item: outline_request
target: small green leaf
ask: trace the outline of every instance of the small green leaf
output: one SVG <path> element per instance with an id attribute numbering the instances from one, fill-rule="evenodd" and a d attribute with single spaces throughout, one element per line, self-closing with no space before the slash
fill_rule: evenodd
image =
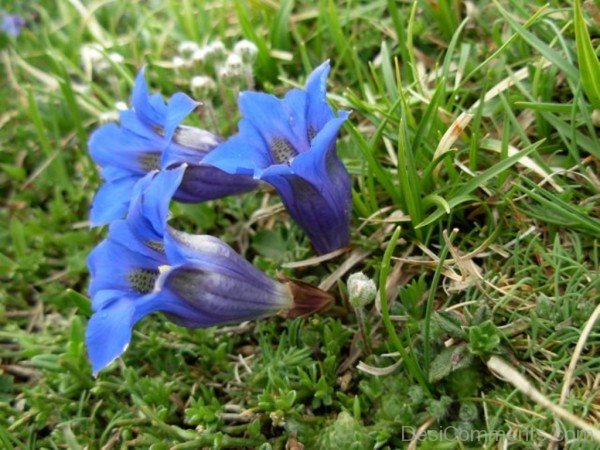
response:
<path id="1" fill-rule="evenodd" d="M 479 355 L 486 355 L 492 353 L 497 348 L 500 343 L 500 335 L 495 325 L 490 321 L 486 321 L 480 325 L 474 326 L 469 329 L 469 348 L 472 353 Z"/>
<path id="2" fill-rule="evenodd" d="M 285 240 L 279 232 L 267 230 L 259 230 L 252 240 L 252 248 L 258 252 L 261 256 L 278 261 L 281 260 L 287 249 L 287 244 Z"/>
<path id="3" fill-rule="evenodd" d="M 92 314 L 91 302 L 87 297 L 71 289 L 67 289 L 62 296 L 66 303 L 70 303 L 77 307 L 81 312 L 83 314 L 88 317 Z"/>
<path id="4" fill-rule="evenodd" d="M 454 371 L 466 368 L 470 366 L 473 360 L 473 355 L 469 352 L 466 343 L 458 346 L 446 348 L 433 359 L 430 366 L 429 377 L 429 381 L 433 383 L 444 378 Z"/>
<path id="5" fill-rule="evenodd" d="M 18 219 L 14 218 L 10 221 L 10 232 L 12 240 L 14 252 L 19 259 L 24 258 L 27 251 L 27 247 L 25 233 L 25 229 L 22 223 Z"/>
<path id="6" fill-rule="evenodd" d="M 433 321 L 437 326 L 451 337 L 458 339 L 462 339 L 466 336 L 462 328 L 462 324 L 457 314 L 452 312 L 438 311 L 432 317 Z"/>

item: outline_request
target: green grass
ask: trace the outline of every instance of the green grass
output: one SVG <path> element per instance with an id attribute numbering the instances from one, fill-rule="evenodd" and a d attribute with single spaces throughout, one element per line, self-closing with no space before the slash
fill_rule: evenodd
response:
<path id="1" fill-rule="evenodd" d="M 0 103 L 0 448 L 282 448 L 300 441 L 307 448 L 406 448 L 415 429 L 459 429 L 459 437 L 420 436 L 419 448 L 496 448 L 496 438 L 512 433 L 516 448 L 547 447 L 553 436 L 575 437 L 578 430 L 489 370 L 485 363 L 495 354 L 520 371 L 548 399 L 598 428 L 600 421 L 600 324 L 592 326 L 573 372 L 565 402 L 560 399 L 575 348 L 591 315 L 600 303 L 600 141 L 594 111 L 598 106 L 598 2 L 521 2 L 516 0 L 463 2 L 451 1 L 220 1 L 204 0 L 132 2 L 39 0 L 24 3 L 0 0 L 1 8 L 24 15 L 29 24 L 18 39 L 1 39 Z M 352 251 L 320 264 L 291 269 L 286 264 L 315 256 L 305 235 L 279 207 L 278 197 L 266 192 L 197 205 L 172 205 L 177 226 L 222 237 L 261 269 L 320 284 L 347 260 L 355 258 L 351 270 L 329 283 L 337 304 L 327 313 L 297 320 L 270 319 L 237 326 L 195 330 L 179 328 L 157 314 L 139 323 L 126 355 L 94 379 L 85 355 L 84 330 L 90 311 L 86 256 L 106 231 L 87 228 L 88 207 L 101 179 L 86 151 L 87 136 L 118 101 L 127 101 L 136 71 L 145 63 L 152 88 L 168 95 L 180 90 L 190 93 L 190 76 L 211 72 L 207 67 L 173 68 L 179 42 L 222 40 L 229 47 L 244 37 L 259 46 L 253 81 L 257 89 L 278 94 L 303 83 L 308 72 L 325 59 L 331 58 L 330 101 L 336 108 L 353 110 L 337 148 L 353 179 Z M 236 130 L 236 87 L 222 85 L 205 100 L 205 116 L 190 121 L 226 136 Z M 357 316 L 347 302 L 346 276 L 361 269 L 380 287 L 380 299 Z M 85 69 L 80 56 L 82 45 L 96 42 L 123 56 L 124 63 L 110 62 L 102 73 Z M 446 133 L 461 113 L 467 114 L 463 132 Z M 597 442 L 570 439 L 569 448 L 596 448 Z M 364 346 L 357 317 L 362 317 L 370 345 Z"/>

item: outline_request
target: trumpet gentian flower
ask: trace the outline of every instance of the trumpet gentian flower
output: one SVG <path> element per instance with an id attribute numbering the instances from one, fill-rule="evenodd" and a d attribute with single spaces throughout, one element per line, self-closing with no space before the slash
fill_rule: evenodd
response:
<path id="1" fill-rule="evenodd" d="M 95 196 L 90 214 L 92 226 L 106 224 L 124 217 L 128 209 L 132 189 L 135 184 L 150 171 L 177 166 L 186 163 L 188 167 L 179 189 L 174 195 L 175 200 L 186 202 L 199 202 L 248 191 L 256 187 L 257 183 L 250 176 L 233 176 L 213 167 L 204 165 L 201 159 L 221 141 L 219 137 L 203 129 L 180 125 L 181 121 L 197 107 L 198 103 L 183 93 L 175 93 L 166 104 L 160 94 L 149 95 L 143 71 L 138 72 L 132 96 L 133 109 L 120 112 L 120 124 L 111 123 L 101 126 L 92 134 L 89 144 L 90 153 L 95 162 L 100 165 L 105 183 Z"/>
<path id="2" fill-rule="evenodd" d="M 330 68 L 328 60 L 310 74 L 304 90 L 291 89 L 282 100 L 264 93 L 244 92 L 239 95 L 239 105 L 243 118 L 239 123 L 239 133 L 218 146 L 207 155 L 203 161 L 228 173 L 250 175 L 275 187 L 291 216 L 306 232 L 318 253 L 327 253 L 348 244 L 351 207 L 351 184 L 349 174 L 336 154 L 336 141 L 339 129 L 348 116 L 348 112 L 342 111 L 336 116 L 326 101 L 326 81 Z"/>
<path id="3" fill-rule="evenodd" d="M 205 235 L 192 235 L 174 230 L 166 225 L 169 201 L 182 180 L 185 166 L 149 174 L 136 185 L 127 219 L 113 222 L 110 227 L 108 238 L 94 249 L 88 261 L 91 277 L 90 292 L 94 312 L 88 323 L 85 342 L 95 375 L 125 351 L 131 339 L 133 326 L 144 317 L 154 312 L 164 312 L 171 321 L 186 327 L 205 327 L 262 318 L 280 313 L 291 317 L 317 311 L 331 302 L 330 296 L 311 286 L 291 280 L 279 281 L 273 280 L 246 261 L 220 239 Z"/>

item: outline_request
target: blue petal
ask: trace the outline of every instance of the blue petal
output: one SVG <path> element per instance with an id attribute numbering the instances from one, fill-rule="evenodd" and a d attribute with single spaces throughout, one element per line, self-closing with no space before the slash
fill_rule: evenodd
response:
<path id="1" fill-rule="evenodd" d="M 146 314 L 150 312 L 158 311 L 166 314 L 169 319 L 176 324 L 190 328 L 205 327 L 215 325 L 211 315 L 196 309 L 191 305 L 169 290 L 163 287 L 164 274 L 159 278 L 160 286 L 160 291 L 145 301 L 142 308 L 139 308 L 139 315 Z"/>
<path id="2" fill-rule="evenodd" d="M 307 126 L 311 134 L 315 134 L 321 130 L 325 125 L 329 121 L 335 117 L 333 112 L 326 100 L 326 87 L 327 79 L 330 69 L 330 64 L 328 59 L 313 71 L 308 78 L 305 87 L 308 96 L 307 117 Z"/>
<path id="3" fill-rule="evenodd" d="M 186 166 L 182 166 L 146 175 L 136 186 L 132 196 L 131 204 L 127 218 L 129 224 L 137 235 L 144 241 L 161 241 L 169 214 L 170 201 L 181 183 Z"/>
<path id="4" fill-rule="evenodd" d="M 92 157 L 96 163 L 103 167 L 108 166 L 116 166 L 120 168 L 125 169 L 135 174 L 144 174 L 149 171 L 147 154 L 154 154 L 159 155 L 165 145 L 162 138 L 157 135 L 152 139 L 148 139 L 131 132 L 124 128 L 111 123 L 98 128 L 91 136 L 89 143 L 89 150 Z M 159 161 L 158 156 L 155 160 Z"/>
<path id="5" fill-rule="evenodd" d="M 107 224 L 115 220 L 122 219 L 126 214 L 128 209 L 131 192 L 138 178 L 133 176 L 105 182 L 97 192 L 93 200 L 90 212 L 90 218 L 91 226 L 99 226 Z"/>
<path id="6" fill-rule="evenodd" d="M 163 153 L 161 161 L 161 168 L 165 169 L 182 164 L 199 164 L 208 152 L 197 149 L 174 144 L 170 144 Z"/>
<path id="7" fill-rule="evenodd" d="M 183 93 L 175 93 L 170 99 L 168 103 L 166 118 L 164 125 L 164 136 L 167 141 L 170 141 L 177 127 L 185 117 L 186 117 L 200 104 Z"/>
<path id="8" fill-rule="evenodd" d="M 104 180 L 111 181 L 115 181 L 122 178 L 132 177 L 135 179 L 139 179 L 141 176 L 138 177 L 137 174 L 132 174 L 129 170 L 115 166 L 109 165 L 101 169 L 101 176 Z"/>
<path id="9" fill-rule="evenodd" d="M 251 123 L 261 135 L 267 148 L 275 139 L 283 139 L 293 146 L 297 152 L 307 151 L 309 147 L 306 127 L 301 125 L 305 124 L 306 104 L 305 94 L 298 90 L 292 90 L 286 95 L 286 100 L 282 100 L 272 95 L 262 93 L 245 91 L 240 94 L 238 102 L 243 117 Z"/>
<path id="10" fill-rule="evenodd" d="M 305 89 L 309 94 L 309 96 L 315 96 L 315 98 L 319 98 L 324 101 L 326 97 L 326 86 L 327 80 L 330 70 L 330 61 L 326 60 L 320 65 L 312 71 L 309 75 L 305 84 Z"/>
<path id="11" fill-rule="evenodd" d="M 96 312 L 109 306 L 112 302 L 116 301 L 125 296 L 124 292 L 121 290 L 110 289 L 106 290 L 101 290 L 95 293 L 92 302 L 92 311 Z"/>
<path id="12" fill-rule="evenodd" d="M 142 121 L 135 111 L 131 110 L 124 110 L 119 113 L 119 123 L 122 128 L 133 134 L 151 141 L 155 140 L 161 144 L 161 148 L 167 145 L 167 141 L 160 136 L 155 128 Z"/>
<path id="13" fill-rule="evenodd" d="M 188 165 L 179 188 L 175 194 L 174 199 L 181 202 L 188 202 L 193 203 L 206 201 L 223 197 L 230 195 L 236 195 L 250 191 L 254 189 L 258 186 L 258 182 L 251 176 L 245 175 L 232 175 L 222 171 L 220 169 L 204 164 L 198 165 Z"/>
<path id="14" fill-rule="evenodd" d="M 135 253 L 138 258 L 143 258 L 149 262 L 143 266 L 155 269 L 162 265 L 167 264 L 166 257 L 164 253 L 164 246 L 162 240 L 162 236 L 154 240 L 143 240 L 143 237 L 139 236 L 128 220 L 120 220 L 110 224 L 108 239 L 112 242 L 119 244 L 124 247 L 127 248 L 128 252 Z"/>
<path id="15" fill-rule="evenodd" d="M 292 162 L 290 167 L 282 166 L 273 166 L 267 169 L 261 175 L 261 179 L 275 186 L 292 218 L 305 230 L 318 253 L 329 253 L 347 244 L 349 240 L 349 226 L 351 210 L 351 184 L 349 175 L 335 152 L 335 142 L 339 128 L 346 117 L 342 117 L 329 122 L 314 139 L 311 151 L 300 154 Z"/>
<path id="16" fill-rule="evenodd" d="M 132 94 L 132 104 L 137 115 L 143 122 L 150 126 L 157 126 L 164 127 L 167 115 L 167 107 L 159 93 L 152 96 L 149 95 L 147 84 L 144 75 L 143 67 L 138 73 L 135 82 Z"/>
<path id="17" fill-rule="evenodd" d="M 267 167 L 272 164 L 272 157 L 269 149 L 262 137 L 250 122 L 246 119 L 242 119 L 239 123 L 239 133 L 218 146 L 207 154 L 203 159 L 203 163 L 211 165 L 231 174 L 238 174 L 253 175 L 261 169 Z"/>
<path id="18" fill-rule="evenodd" d="M 134 251 L 116 241 L 112 240 L 109 232 L 109 238 L 105 240 L 95 247 L 90 254 L 87 261 L 91 279 L 89 290 L 90 295 L 93 297 L 100 291 L 107 290 L 115 290 L 129 293 L 134 296 L 139 296 L 142 294 L 135 290 L 129 277 L 131 273 L 143 269 L 154 271 L 158 271 L 159 266 L 167 262 L 161 254 L 151 255 Z M 97 308 L 93 300 L 93 309 Z"/>
<path id="19" fill-rule="evenodd" d="M 298 89 L 291 89 L 284 97 L 284 102 L 287 108 L 289 119 L 289 123 L 294 135 L 294 140 L 292 144 L 298 151 L 299 153 L 307 151 L 310 149 L 310 142 L 307 125 L 307 118 L 308 98 L 306 92 Z"/>
<path id="20" fill-rule="evenodd" d="M 322 178 L 327 171 L 327 164 L 330 159 L 336 157 L 336 141 L 338 136 L 339 130 L 349 115 L 346 111 L 340 111 L 339 117 L 328 122 L 313 139 L 310 151 L 298 155 L 290 164 L 292 173 L 299 174 L 317 186 L 322 182 Z"/>
<path id="21" fill-rule="evenodd" d="M 316 187 L 298 175 L 277 173 L 282 171 L 269 169 L 262 178 L 276 188 L 288 212 L 298 225 L 305 230 L 317 252 L 322 255 L 338 249 L 348 243 L 349 237 L 349 227 L 348 220 L 349 214 L 346 214 L 344 208 L 338 208 L 332 209 L 329 199 L 333 195 L 327 192 L 334 188 L 328 180 L 324 180 L 327 186 Z"/>
<path id="22" fill-rule="evenodd" d="M 103 309 L 94 313 L 88 323 L 86 330 L 86 344 L 94 375 L 107 366 L 113 361 L 124 353 L 131 339 L 134 311 L 135 311 L 134 302 L 130 299 L 122 298 Z"/>

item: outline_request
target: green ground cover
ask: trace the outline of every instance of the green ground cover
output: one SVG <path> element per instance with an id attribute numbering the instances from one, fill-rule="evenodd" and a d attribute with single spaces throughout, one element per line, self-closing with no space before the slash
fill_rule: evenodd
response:
<path id="1" fill-rule="evenodd" d="M 572 2 L 404 1 L 209 0 L 119 1 L 41 0 L 23 2 L 1 1 L 1 8 L 26 17 L 27 25 L 16 39 L 2 37 L 0 100 L 0 443 L 3 448 L 302 448 L 506 448 L 549 448 L 554 444 L 578 448 L 599 448 L 591 433 L 600 431 L 600 343 L 600 276 L 600 138 L 600 70 L 594 51 L 600 31 L 600 2 L 587 0 L 575 16 Z M 318 262 L 305 234 L 289 219 L 276 195 L 268 190 L 199 205 L 173 205 L 174 221 L 186 230 L 218 235 L 268 274 L 282 273 L 326 288 L 337 298 L 334 308 L 319 315 L 289 321 L 276 318 L 234 326 L 195 330 L 179 328 L 157 314 L 139 323 L 127 354 L 94 379 L 85 353 L 84 332 L 90 310 L 86 256 L 106 231 L 87 227 L 88 207 L 101 179 L 85 148 L 89 131 L 115 115 L 118 102 L 127 102 L 135 73 L 145 63 L 151 88 L 168 96 L 178 91 L 204 95 L 205 106 L 191 122 L 226 136 L 237 130 L 236 94 L 247 87 L 277 94 L 303 83 L 308 72 L 329 57 L 332 65 L 328 98 L 335 108 L 353 110 L 337 148 L 353 179 L 352 247 L 332 258 Z M 201 45 L 220 39 L 229 48 L 245 38 L 259 47 L 251 78 L 222 80 L 203 63 L 185 64 L 178 59 L 180 43 L 191 40 Z M 376 280 L 381 296 L 357 314 L 347 302 L 346 277 L 357 270 Z M 218 83 L 214 91 L 192 92 L 191 77 L 208 74 Z M 100 60 L 90 63 L 91 44 L 103 45 Z"/>

